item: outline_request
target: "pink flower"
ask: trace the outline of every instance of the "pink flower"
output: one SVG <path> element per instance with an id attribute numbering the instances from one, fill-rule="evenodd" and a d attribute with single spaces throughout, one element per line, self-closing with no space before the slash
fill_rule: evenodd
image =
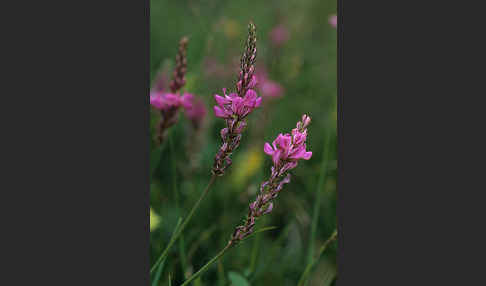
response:
<path id="1" fill-rule="evenodd" d="M 282 96 L 283 92 L 283 89 L 281 85 L 274 81 L 270 80 L 266 80 L 261 84 L 260 89 L 261 91 L 263 96 L 274 97 L 278 97 Z"/>
<path id="2" fill-rule="evenodd" d="M 310 118 L 306 115 L 304 115 L 301 122 L 297 123 L 297 128 L 292 129 L 292 134 L 279 134 L 272 144 L 266 143 L 264 145 L 264 152 L 268 155 L 272 156 L 274 166 L 280 166 L 284 165 L 285 171 L 293 168 L 297 165 L 297 161 L 301 159 L 308 160 L 312 157 L 312 151 L 306 151 L 306 146 L 307 130 L 306 128 L 310 122 Z"/>
<path id="3" fill-rule="evenodd" d="M 163 103 L 162 96 L 162 92 L 151 91 L 150 94 L 150 104 L 157 109 L 163 109 Z"/>
<path id="4" fill-rule="evenodd" d="M 216 101 L 218 105 L 214 106 L 215 116 L 222 118 L 230 119 L 234 116 L 241 118 L 245 118 L 253 109 L 260 106 L 262 98 L 257 96 L 257 93 L 252 89 L 248 89 L 244 97 L 239 97 L 237 93 L 230 93 L 228 96 L 226 93 L 226 89 L 223 90 L 224 97 L 220 96 L 217 94 L 214 95 Z"/>
<path id="5" fill-rule="evenodd" d="M 271 41 L 274 46 L 278 47 L 286 43 L 289 39 L 289 33 L 286 27 L 282 24 L 280 24 L 272 29 L 270 33 L 270 37 Z"/>
<path id="6" fill-rule="evenodd" d="M 185 92 L 179 99 L 180 105 L 182 105 L 185 109 L 189 109 L 191 108 L 193 104 L 194 98 L 193 94 L 192 94 Z"/>
<path id="7" fill-rule="evenodd" d="M 204 104 L 200 99 L 196 99 L 192 94 L 186 93 L 185 93 L 182 98 L 183 103 L 181 104 L 183 105 L 185 109 L 185 113 L 189 120 L 191 120 L 194 125 L 198 126 L 207 113 L 206 108 Z"/>
<path id="8" fill-rule="evenodd" d="M 265 70 L 261 70 L 257 73 L 256 74 L 256 78 L 258 82 L 258 88 L 261 93 L 263 97 L 279 97 L 283 95 L 284 89 L 280 84 L 274 81 L 269 79 L 267 74 Z"/>
<path id="9" fill-rule="evenodd" d="M 335 15 L 331 15 L 329 18 L 329 23 L 332 27 L 337 28 L 337 16 Z"/>

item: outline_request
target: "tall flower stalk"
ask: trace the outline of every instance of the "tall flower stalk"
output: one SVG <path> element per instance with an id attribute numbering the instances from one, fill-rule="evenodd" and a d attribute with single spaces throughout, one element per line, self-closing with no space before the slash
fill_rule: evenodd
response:
<path id="1" fill-rule="evenodd" d="M 213 175 L 222 176 L 227 168 L 232 164 L 230 156 L 235 149 L 239 146 L 243 130 L 247 124 L 245 119 L 255 108 L 260 106 L 262 98 L 257 96 L 257 94 L 253 89 L 257 83 L 255 75 L 255 62 L 257 53 L 256 42 L 256 28 L 254 24 L 250 22 L 248 30 L 249 34 L 246 42 L 245 49 L 240 62 L 240 70 L 236 86 L 236 92 L 227 94 L 226 89 L 223 89 L 223 96 L 216 94 L 215 99 L 217 104 L 214 108 L 215 116 L 225 119 L 226 127 L 222 129 L 220 133 L 222 141 L 222 144 L 215 158 L 212 170 Z"/>
<path id="2" fill-rule="evenodd" d="M 185 92 L 181 97 L 178 93 L 185 84 L 185 76 L 187 69 L 187 60 L 186 53 L 188 41 L 189 41 L 187 37 L 183 37 L 180 41 L 177 55 L 176 56 L 176 66 L 174 70 L 172 79 L 169 86 L 170 88 L 170 93 L 165 93 L 158 91 L 151 92 L 150 99 L 151 105 L 160 110 L 161 115 L 161 119 L 158 125 L 157 132 L 157 143 L 160 144 L 164 141 L 166 134 L 166 130 L 178 122 L 178 115 L 179 107 L 183 106 L 187 109 L 192 107 L 193 95 Z"/>
<path id="3" fill-rule="evenodd" d="M 225 119 L 226 127 L 221 130 L 222 145 L 216 154 L 211 177 L 207 186 L 200 196 L 180 227 L 174 233 L 173 237 L 161 255 L 151 269 L 150 272 L 151 275 L 167 255 L 169 250 L 182 233 L 218 176 L 224 175 L 225 169 L 231 165 L 230 155 L 239 145 L 241 138 L 242 131 L 246 125 L 246 118 L 253 110 L 261 104 L 261 99 L 253 89 L 256 85 L 256 77 L 254 76 L 256 55 L 256 28 L 254 24 L 250 22 L 248 29 L 249 33 L 245 45 L 245 49 L 241 58 L 240 70 L 235 88 L 237 91 L 226 95 L 226 89 L 223 89 L 224 97 L 215 94 L 217 104 L 214 108 L 215 116 Z M 185 84 L 183 79 L 185 72 L 185 46 L 181 40 L 180 52 L 177 58 L 178 62 L 174 76 L 174 80 L 170 83 L 171 90 L 179 89 Z M 171 124 L 171 114 L 167 114 L 167 118 Z M 185 100 L 183 95 L 179 100 Z"/>
<path id="4" fill-rule="evenodd" d="M 290 175 L 289 171 L 293 169 L 297 166 L 300 159 L 308 160 L 312 157 L 312 152 L 306 150 L 307 128 L 311 121 L 309 116 L 303 115 L 301 119 L 291 133 L 279 134 L 272 144 L 265 143 L 264 148 L 264 152 L 272 157 L 273 165 L 271 168 L 271 174 L 269 179 L 261 184 L 260 191 L 255 201 L 249 204 L 248 214 L 244 224 L 236 227 L 227 244 L 222 250 L 199 270 L 186 280 L 181 286 L 187 285 L 206 271 L 213 263 L 217 261 L 230 249 L 253 233 L 256 220 L 262 216 L 271 212 L 274 205 L 273 201 L 282 190 L 284 185 L 290 182 Z"/>

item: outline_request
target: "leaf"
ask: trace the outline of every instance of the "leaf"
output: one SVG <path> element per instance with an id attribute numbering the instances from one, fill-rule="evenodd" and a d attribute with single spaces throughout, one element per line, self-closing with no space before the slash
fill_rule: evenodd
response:
<path id="1" fill-rule="evenodd" d="M 231 271 L 228 274 L 232 286 L 250 286 L 249 282 L 247 281 L 245 277 L 244 277 L 238 273 Z"/>
<path id="2" fill-rule="evenodd" d="M 153 286 L 157 286 L 160 279 L 161 274 L 165 263 L 165 258 L 164 258 L 157 268 L 157 272 L 155 274 L 154 279 L 151 285 Z"/>

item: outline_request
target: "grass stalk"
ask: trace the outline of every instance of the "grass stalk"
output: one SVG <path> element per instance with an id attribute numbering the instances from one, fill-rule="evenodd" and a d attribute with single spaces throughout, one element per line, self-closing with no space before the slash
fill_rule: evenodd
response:
<path id="1" fill-rule="evenodd" d="M 306 282 L 311 271 L 315 265 L 319 260 L 321 256 L 324 252 L 330 243 L 337 239 L 337 230 L 335 230 L 332 234 L 325 242 L 321 247 L 317 256 L 313 259 L 311 263 L 307 264 L 307 265 L 300 279 L 299 278 L 298 286 L 304 286 Z"/>
<path id="2" fill-rule="evenodd" d="M 312 220 L 311 225 L 311 233 L 309 239 L 309 247 L 307 260 L 307 264 L 311 263 L 314 254 L 316 233 L 317 233 L 317 227 L 320 208 L 321 200 L 321 195 L 325 180 L 327 176 L 327 172 L 329 159 L 330 147 L 329 149 L 330 135 L 330 131 L 326 128 L 324 132 L 324 139 L 322 160 L 317 186 L 314 197 L 315 199 L 314 203 Z"/>
<path id="3" fill-rule="evenodd" d="M 220 259 L 225 253 L 227 251 L 231 248 L 232 244 L 228 243 L 220 252 L 202 267 L 195 273 L 182 284 L 180 285 L 183 286 L 189 285 L 193 280 L 197 278 L 202 274 L 207 271 L 207 270 L 212 264 Z"/>
<path id="4" fill-rule="evenodd" d="M 188 215 L 184 220 L 180 228 L 177 229 L 174 234 L 172 239 L 169 242 L 169 243 L 156 262 L 152 267 L 150 271 L 150 274 L 152 274 L 163 259 L 167 256 L 170 249 L 177 240 L 191 219 L 193 215 L 198 208 L 200 204 L 207 194 L 210 188 L 213 184 L 216 179 L 217 176 L 213 174 L 211 177 L 209 182 L 205 189 L 201 194 L 199 198 L 193 207 Z"/>

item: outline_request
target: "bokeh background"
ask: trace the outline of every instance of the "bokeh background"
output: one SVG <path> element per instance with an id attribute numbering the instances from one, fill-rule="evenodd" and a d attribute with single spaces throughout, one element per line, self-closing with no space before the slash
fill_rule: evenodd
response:
<path id="1" fill-rule="evenodd" d="M 275 229 L 259 233 L 232 250 L 192 285 L 296 285 L 309 260 L 336 228 L 336 161 L 337 31 L 329 22 L 329 17 L 336 14 L 336 0 L 230 1 L 212 0 L 200 1 L 150 0 L 150 72 L 153 87 L 170 80 L 179 41 L 182 36 L 189 36 L 187 83 L 183 90 L 190 92 L 203 101 L 208 112 L 197 130 L 182 112 L 177 123 L 170 131 L 163 148 L 156 148 L 151 141 L 151 178 L 150 201 L 151 208 L 150 265 L 155 261 L 167 244 L 178 219 L 186 216 L 208 182 L 214 156 L 220 145 L 219 130 L 224 127 L 224 121 L 213 116 L 214 93 L 222 94 L 222 87 L 234 88 L 240 58 L 247 35 L 247 24 L 251 19 L 257 27 L 257 72 L 265 72 L 261 81 L 267 84 L 267 90 L 260 85 L 259 95 L 264 96 L 262 106 L 251 114 L 240 146 L 233 155 L 233 163 L 224 176 L 218 179 L 181 238 L 173 247 L 157 285 L 168 285 L 168 274 L 172 279 L 172 285 L 180 285 L 186 276 L 196 271 L 225 246 L 234 229 L 245 218 L 249 203 L 254 200 L 260 183 L 270 175 L 271 158 L 263 153 L 263 142 L 272 142 L 279 133 L 289 132 L 304 113 L 311 115 L 307 147 L 314 153 L 310 161 L 301 161 L 298 167 L 292 171 L 293 177 L 276 200 L 273 212 L 257 222 L 257 229 L 274 225 Z M 333 242 L 324 253 L 313 271 L 308 285 L 334 285 L 338 274 L 336 264 L 337 243 Z M 151 134 L 160 115 L 151 109 Z"/>

